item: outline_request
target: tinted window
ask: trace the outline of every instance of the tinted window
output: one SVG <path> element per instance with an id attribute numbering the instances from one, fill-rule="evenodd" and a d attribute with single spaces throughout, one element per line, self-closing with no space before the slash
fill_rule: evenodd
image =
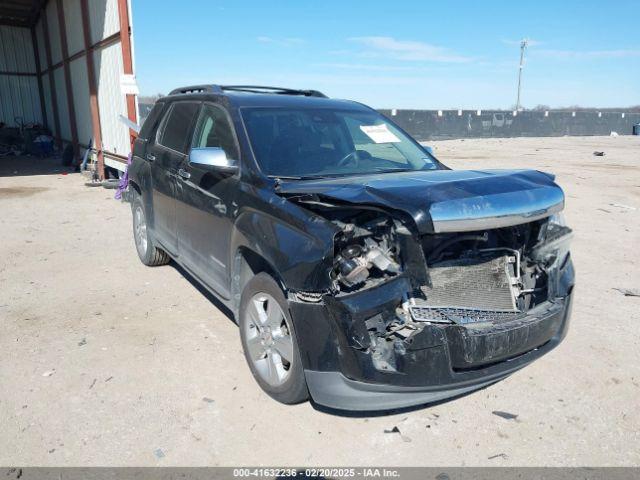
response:
<path id="1" fill-rule="evenodd" d="M 191 127 L 196 114 L 199 107 L 199 103 L 187 102 L 175 103 L 168 113 L 168 117 L 165 121 L 162 130 L 159 143 L 166 147 L 182 153 L 186 153 L 186 147 L 188 143 L 188 138 L 190 138 Z"/>
<path id="2" fill-rule="evenodd" d="M 192 144 L 192 148 L 218 147 L 224 150 L 228 158 L 237 160 L 239 158 L 234 135 L 233 130 L 224 111 L 221 109 L 212 105 L 205 104 L 201 112 L 196 128 Z"/>
<path id="3" fill-rule="evenodd" d="M 156 125 L 165 104 L 162 102 L 157 102 L 154 106 L 142 125 L 141 131 L 139 136 L 144 139 L 148 138 L 153 129 Z"/>

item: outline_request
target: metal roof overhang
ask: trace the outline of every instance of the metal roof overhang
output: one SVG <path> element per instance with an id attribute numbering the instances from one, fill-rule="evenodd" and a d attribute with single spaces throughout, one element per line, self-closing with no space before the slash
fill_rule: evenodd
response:
<path id="1" fill-rule="evenodd" d="M 22 27 L 30 27 L 34 26 L 47 0 L 0 0 L 0 24 Z"/>

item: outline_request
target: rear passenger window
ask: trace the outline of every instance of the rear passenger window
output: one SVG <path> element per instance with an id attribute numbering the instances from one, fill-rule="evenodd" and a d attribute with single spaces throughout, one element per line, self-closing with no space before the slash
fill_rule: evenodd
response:
<path id="1" fill-rule="evenodd" d="M 158 143 L 166 147 L 181 153 L 186 153 L 186 149 L 190 135 L 192 126 L 200 104 L 193 102 L 180 102 L 174 104 L 168 113 L 168 117 L 165 121 L 160 134 Z"/>
<path id="2" fill-rule="evenodd" d="M 148 138 L 150 134 L 157 124 L 161 113 L 164 107 L 164 102 L 158 102 L 154 104 L 152 109 L 142 125 L 139 136 L 144 139 Z"/>

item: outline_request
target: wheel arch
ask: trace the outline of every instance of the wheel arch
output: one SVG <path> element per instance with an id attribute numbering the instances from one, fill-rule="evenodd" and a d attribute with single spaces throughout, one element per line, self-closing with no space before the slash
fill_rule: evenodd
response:
<path id="1" fill-rule="evenodd" d="M 259 273 L 267 273 L 273 278 L 280 287 L 286 298 L 287 294 L 287 288 L 281 274 L 273 264 L 263 256 L 244 244 L 236 248 L 233 258 L 233 265 L 231 279 L 231 297 L 232 309 L 237 322 L 242 293 L 249 280 Z"/>
<path id="2" fill-rule="evenodd" d="M 142 191 L 140 187 L 135 181 L 130 179 L 128 183 L 130 188 L 132 188 L 136 191 L 138 195 L 142 195 Z"/>

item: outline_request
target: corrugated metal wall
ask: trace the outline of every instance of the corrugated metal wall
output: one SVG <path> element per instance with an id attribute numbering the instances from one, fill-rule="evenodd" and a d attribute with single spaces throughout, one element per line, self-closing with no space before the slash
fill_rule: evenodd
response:
<path id="1" fill-rule="evenodd" d="M 95 61 L 96 78 L 98 79 L 98 97 L 101 115 L 103 145 L 105 151 L 121 155 L 127 155 L 130 149 L 128 131 L 119 119 L 120 115 L 127 116 L 125 95 L 120 95 L 120 78 L 123 72 L 123 65 L 119 43 L 96 52 Z"/>
<path id="2" fill-rule="evenodd" d="M 48 1 L 45 9 L 49 35 L 48 42 L 50 46 L 52 64 L 57 64 L 62 61 L 62 54 L 58 16 L 57 1 Z"/>
<path id="3" fill-rule="evenodd" d="M 42 117 L 35 63 L 35 57 L 30 29 L 4 25 L 0 25 L 0 121 L 11 126 L 15 125 L 15 120 L 18 116 L 25 123 L 42 123 Z"/>
<path id="4" fill-rule="evenodd" d="M 91 111 L 90 108 L 90 96 L 89 85 L 87 79 L 87 66 L 85 58 L 79 58 L 70 63 L 71 80 L 73 92 L 74 108 L 75 109 L 78 138 L 81 144 L 88 144 L 93 137 Z"/>
<path id="5" fill-rule="evenodd" d="M 119 32 L 120 27 L 119 23 L 118 6 L 117 0 L 98 0 L 89 2 L 89 9 L 91 36 L 92 43 L 96 43 L 103 39 Z"/>
<path id="6" fill-rule="evenodd" d="M 59 141 L 67 143 L 77 138 L 79 145 L 87 145 L 96 133 L 93 124 L 100 125 L 102 149 L 108 155 L 125 158 L 130 149 L 129 129 L 120 121 L 120 116 L 128 117 L 127 101 L 121 87 L 121 79 L 124 71 L 123 52 L 120 40 L 120 7 L 129 3 L 116 0 L 86 0 L 87 18 L 83 18 L 83 0 L 48 0 L 35 25 L 33 35 L 30 28 L 0 26 L 0 121 L 10 124 L 14 124 L 14 117 L 22 117 L 25 123 L 40 123 L 48 127 Z M 91 59 L 94 65 L 95 91 L 91 86 L 87 69 Z M 91 107 L 92 89 L 96 93 L 99 115 Z M 85 41 L 83 20 L 87 21 L 89 29 L 89 41 L 88 50 Z M 36 58 L 40 65 L 42 93 L 39 89 Z M 75 112 L 74 122 L 70 120 L 71 106 Z M 63 47 L 62 35 L 66 40 L 66 53 Z M 60 20 L 60 13 L 64 20 L 64 32 Z M 34 36 L 37 44 L 34 49 L 33 40 Z M 67 80 L 65 69 L 70 73 Z"/>
<path id="7" fill-rule="evenodd" d="M 80 3 L 80 0 L 63 0 L 63 7 L 68 51 L 69 57 L 85 49 L 82 25 L 82 15 Z M 92 0 L 88 3 L 93 3 L 94 0 Z"/>

